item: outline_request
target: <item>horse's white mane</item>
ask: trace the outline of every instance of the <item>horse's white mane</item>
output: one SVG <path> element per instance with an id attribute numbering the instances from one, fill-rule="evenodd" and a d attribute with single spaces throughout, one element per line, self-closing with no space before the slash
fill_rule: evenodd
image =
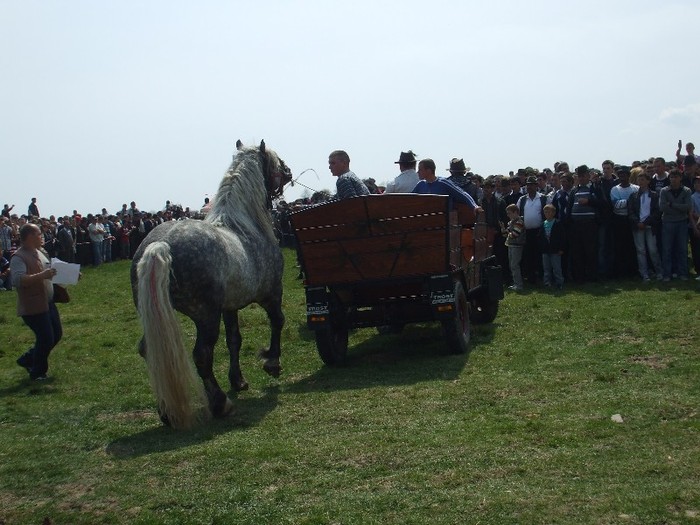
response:
<path id="1" fill-rule="evenodd" d="M 272 242 L 276 242 L 269 211 L 267 207 L 268 197 L 263 171 L 262 160 L 265 158 L 270 168 L 279 169 L 279 160 L 276 154 L 268 148 L 262 156 L 257 147 L 243 148 L 234 158 L 231 165 L 224 176 L 214 199 L 212 207 L 205 220 L 212 223 L 223 225 L 250 239 L 254 239 L 262 234 L 268 237 Z"/>

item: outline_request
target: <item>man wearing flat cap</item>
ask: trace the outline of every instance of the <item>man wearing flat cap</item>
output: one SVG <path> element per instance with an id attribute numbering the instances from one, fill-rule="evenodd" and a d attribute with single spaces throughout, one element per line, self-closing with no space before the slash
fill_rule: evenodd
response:
<path id="1" fill-rule="evenodd" d="M 477 187 L 471 180 L 471 179 L 467 174 L 471 168 L 467 168 L 463 159 L 453 158 L 450 162 L 450 166 L 447 170 L 451 175 L 446 179 L 460 188 L 471 196 L 475 201 L 477 198 Z"/>
<path id="2" fill-rule="evenodd" d="M 386 187 L 385 193 L 410 193 L 415 187 L 419 180 L 416 170 L 416 154 L 409 150 L 406 152 L 401 152 L 399 160 L 394 163 L 399 165 L 400 173 L 394 180 L 389 182 Z"/>
<path id="3" fill-rule="evenodd" d="M 566 218 L 571 227 L 570 232 L 570 243 L 572 266 L 572 272 L 574 280 L 579 283 L 596 281 L 598 277 L 598 223 L 597 219 L 603 198 L 590 181 L 589 169 L 587 165 L 580 165 L 575 170 L 579 183 L 571 189 L 569 193 Z"/>

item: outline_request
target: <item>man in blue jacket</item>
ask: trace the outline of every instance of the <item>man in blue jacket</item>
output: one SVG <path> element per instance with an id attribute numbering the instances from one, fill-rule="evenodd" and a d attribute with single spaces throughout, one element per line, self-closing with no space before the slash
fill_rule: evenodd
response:
<path id="1" fill-rule="evenodd" d="M 477 212 L 482 211 L 469 194 L 449 181 L 435 175 L 436 167 L 435 162 L 431 159 L 424 159 L 419 162 L 418 169 L 418 175 L 420 180 L 413 190 L 413 193 L 422 194 L 427 194 L 446 195 L 450 197 L 450 207 L 455 202 L 466 204 Z"/>

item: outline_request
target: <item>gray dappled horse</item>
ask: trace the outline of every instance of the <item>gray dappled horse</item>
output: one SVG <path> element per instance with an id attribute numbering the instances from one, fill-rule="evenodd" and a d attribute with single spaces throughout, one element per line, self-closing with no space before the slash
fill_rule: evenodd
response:
<path id="1" fill-rule="evenodd" d="M 254 302 L 265 308 L 271 327 L 270 347 L 260 353 L 265 371 L 276 378 L 280 373 L 280 338 L 285 316 L 281 310 L 283 259 L 272 227 L 270 215 L 271 200 L 282 193 L 284 185 L 291 180 L 291 172 L 282 160 L 262 142 L 259 148 L 243 148 L 239 140 L 237 144 L 239 151 L 222 180 L 210 211 L 204 220 L 167 221 L 153 229 L 142 243 L 134 256 L 131 268 L 132 291 L 144 331 L 138 350 L 146 361 L 151 384 L 158 401 L 158 410 L 162 421 L 176 428 L 187 428 L 208 415 L 225 416 L 234 407 L 227 395 L 222 391 L 213 374 L 213 351 L 219 336 L 221 319 L 223 315 L 227 345 L 230 355 L 229 380 L 234 391 L 248 388 L 240 369 L 239 356 L 242 341 L 238 321 L 238 310 Z M 196 340 L 193 352 L 194 364 L 204 386 L 204 392 L 184 346 L 176 310 L 191 318 L 196 326 Z"/>

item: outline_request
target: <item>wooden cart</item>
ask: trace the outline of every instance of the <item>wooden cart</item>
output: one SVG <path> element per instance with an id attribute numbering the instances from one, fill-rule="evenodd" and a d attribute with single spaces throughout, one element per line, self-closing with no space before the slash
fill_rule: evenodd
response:
<path id="1" fill-rule="evenodd" d="M 326 364 L 333 365 L 342 361 L 348 350 L 348 333 L 351 328 L 379 327 L 381 331 L 400 331 L 406 323 L 437 321 L 442 322 L 449 350 L 461 354 L 468 350 L 471 323 L 491 322 L 497 314 L 499 300 L 503 298 L 501 271 L 491 253 L 486 224 L 476 221 L 472 210 L 465 206 L 450 211 L 448 197 L 435 195 L 390 194 L 366 196 L 321 204 L 292 214 L 291 218 L 305 280 L 307 307 L 307 325 L 314 331 L 319 355 Z"/>

